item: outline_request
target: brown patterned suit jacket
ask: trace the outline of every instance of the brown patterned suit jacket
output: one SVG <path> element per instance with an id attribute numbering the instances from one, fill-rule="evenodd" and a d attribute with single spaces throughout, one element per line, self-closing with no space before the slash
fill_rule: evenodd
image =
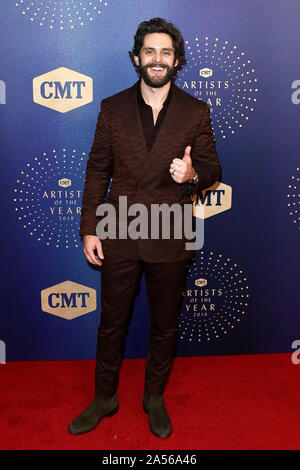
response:
<path id="1" fill-rule="evenodd" d="M 96 214 L 96 209 L 105 199 L 111 176 L 112 182 L 106 203 L 112 203 L 118 212 L 119 196 L 127 196 L 127 204 L 142 203 L 150 210 L 151 204 L 191 204 L 191 198 L 186 189 L 188 184 L 177 184 L 171 177 L 169 170 L 172 160 L 177 157 L 182 158 L 186 146 L 192 146 L 191 156 L 193 165 L 199 176 L 199 183 L 194 186 L 194 193 L 210 186 L 220 178 L 220 166 L 215 147 L 215 141 L 212 130 L 208 105 L 202 101 L 198 100 L 174 85 L 170 103 L 151 150 L 147 150 L 137 102 L 137 82 L 133 86 L 102 101 L 93 143 L 87 164 L 80 228 L 80 235 L 96 235 L 96 226 L 100 219 Z M 185 237 L 178 239 L 162 239 L 161 232 L 158 239 L 119 239 L 117 229 L 117 239 L 102 239 L 103 254 L 130 259 L 141 258 L 148 262 L 168 262 L 189 259 L 194 255 L 193 251 L 185 250 Z M 149 238 L 150 236 L 150 218 L 149 220 Z M 128 217 L 128 222 L 134 218 Z"/>

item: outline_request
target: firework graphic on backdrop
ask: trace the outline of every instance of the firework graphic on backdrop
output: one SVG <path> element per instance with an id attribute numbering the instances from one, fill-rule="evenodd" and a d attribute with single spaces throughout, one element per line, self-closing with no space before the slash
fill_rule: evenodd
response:
<path id="1" fill-rule="evenodd" d="M 18 0 L 15 5 L 23 16 L 33 23 L 37 24 L 41 27 L 45 27 L 51 30 L 73 30 L 79 27 L 83 27 L 95 21 L 108 4 L 109 0 L 87 0 L 83 1 L 75 0 L 67 0 L 63 1 L 59 0 Z"/>
<path id="2" fill-rule="evenodd" d="M 290 180 L 290 184 L 288 186 L 289 190 L 287 196 L 288 202 L 289 214 L 291 218 L 294 225 L 300 230 L 300 215 L 299 211 L 300 207 L 300 168 L 297 166 L 295 173 L 291 176 Z"/>
<path id="3" fill-rule="evenodd" d="M 56 248 L 76 248 L 80 245 L 79 232 L 82 192 L 84 183 L 87 157 L 85 153 L 80 154 L 76 149 L 68 151 L 64 147 L 61 151 L 55 150 L 35 157 L 32 163 L 27 163 L 26 168 L 21 171 L 13 191 L 14 209 L 18 220 L 29 234 L 40 243 L 45 246 L 52 246 Z"/>
<path id="4" fill-rule="evenodd" d="M 247 279 L 243 270 L 229 258 L 221 254 L 216 254 L 213 252 L 200 251 L 199 261 L 196 261 L 190 266 L 187 281 L 183 302 L 179 318 L 179 340 L 186 343 L 197 342 L 197 343 L 222 341 L 223 335 L 227 335 L 237 327 L 244 318 L 249 304 L 250 293 Z"/>
<path id="5" fill-rule="evenodd" d="M 230 45 L 228 40 L 212 39 L 206 36 L 203 40 L 196 36 L 192 41 L 185 41 L 186 55 L 188 62 L 182 71 L 178 72 L 177 85 L 195 97 L 208 103 L 210 107 L 213 127 L 215 136 L 224 139 L 230 135 L 236 134 L 247 122 L 256 105 L 258 89 L 258 80 L 252 61 L 246 58 L 246 54 L 235 45 Z"/>

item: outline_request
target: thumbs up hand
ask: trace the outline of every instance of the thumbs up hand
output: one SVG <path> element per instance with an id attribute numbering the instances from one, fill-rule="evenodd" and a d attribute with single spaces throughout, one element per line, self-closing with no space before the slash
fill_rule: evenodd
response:
<path id="1" fill-rule="evenodd" d="M 192 164 L 191 157 L 190 152 L 191 154 L 191 146 L 187 146 L 185 149 L 184 155 L 182 160 L 187 162 L 186 163 L 190 162 L 188 163 Z"/>
<path id="2" fill-rule="evenodd" d="M 195 175 L 195 171 L 192 166 L 192 161 L 190 153 L 191 153 L 191 146 L 186 146 L 182 159 L 178 158 L 173 159 L 170 167 L 169 171 L 173 180 L 178 183 L 190 182 Z"/>

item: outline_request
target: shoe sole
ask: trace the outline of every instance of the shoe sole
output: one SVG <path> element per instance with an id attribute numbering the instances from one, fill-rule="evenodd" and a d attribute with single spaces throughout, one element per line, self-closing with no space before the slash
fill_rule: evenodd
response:
<path id="1" fill-rule="evenodd" d="M 169 433 L 167 435 L 163 436 L 160 435 L 151 428 L 150 423 L 149 421 L 149 427 L 152 433 L 161 438 L 166 438 L 170 436 L 172 432 L 172 427 Z M 143 408 L 145 413 L 149 415 L 149 412 L 144 403 L 143 401 Z"/>
<path id="2" fill-rule="evenodd" d="M 70 430 L 70 425 L 68 428 L 69 433 L 73 435 L 77 435 L 86 433 L 90 431 L 91 431 L 96 428 L 102 419 L 106 417 L 110 417 L 114 415 L 118 412 L 119 408 L 119 406 L 116 407 L 116 408 L 107 414 L 101 417 L 96 424 L 96 425 L 89 429 L 85 431 L 75 432 L 74 432 Z"/>

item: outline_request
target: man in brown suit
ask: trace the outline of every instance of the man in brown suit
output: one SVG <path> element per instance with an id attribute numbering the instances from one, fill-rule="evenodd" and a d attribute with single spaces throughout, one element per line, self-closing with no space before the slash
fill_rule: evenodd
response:
<path id="1" fill-rule="evenodd" d="M 76 418 L 69 427 L 69 431 L 74 434 L 86 432 L 96 427 L 103 417 L 112 415 L 118 411 L 118 398 L 117 394 L 118 378 L 133 300 L 139 284 L 141 274 L 144 269 L 151 316 L 150 350 L 146 362 L 143 408 L 149 415 L 150 430 L 159 437 L 168 437 L 173 429 L 165 405 L 163 395 L 172 365 L 177 343 L 178 318 L 186 276 L 186 269 L 194 254 L 193 250 L 186 250 L 186 237 L 177 238 L 174 234 L 175 216 L 170 218 L 170 238 L 163 237 L 163 227 L 159 225 L 159 233 L 152 237 L 128 237 L 128 223 L 133 221 L 133 212 L 128 211 L 128 221 L 121 217 L 121 196 L 126 196 L 127 207 L 135 208 L 134 204 L 142 204 L 148 215 L 142 219 L 142 229 L 152 224 L 151 209 L 156 204 L 178 204 L 180 208 L 191 204 L 191 195 L 211 185 L 220 177 L 220 166 L 216 152 L 208 105 L 184 92 L 173 83 L 176 74 L 185 64 L 184 42 L 180 33 L 173 25 L 158 17 L 139 24 L 131 57 L 140 77 L 139 81 L 130 88 L 102 101 L 93 144 L 87 164 L 80 230 L 85 256 L 90 263 L 101 266 L 101 319 L 98 336 L 95 377 L 95 397 L 91 405 Z M 97 207 L 104 203 L 111 176 L 112 182 L 107 200 L 116 210 L 116 233 L 100 240 L 97 235 L 102 213 Z"/>

